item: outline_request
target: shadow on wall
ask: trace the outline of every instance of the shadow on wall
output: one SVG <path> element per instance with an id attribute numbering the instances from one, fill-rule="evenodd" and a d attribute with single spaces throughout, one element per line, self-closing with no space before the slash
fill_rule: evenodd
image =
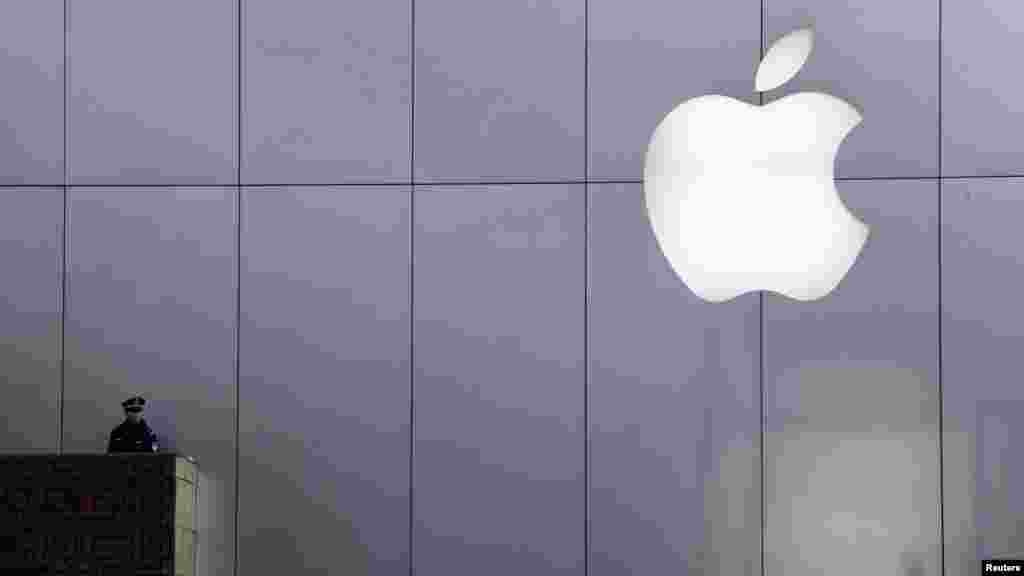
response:
<path id="1" fill-rule="evenodd" d="M 22 405 L 24 409 L 8 410 L 3 411 L 4 430 L 0 432 L 0 452 L 22 452 L 53 451 L 57 444 L 57 386 L 53 384 L 59 377 L 59 362 L 56 356 L 60 333 L 59 324 L 55 322 L 41 322 L 47 329 L 47 334 L 36 335 L 34 330 L 25 329 L 25 335 L 0 335 L 0 386 L 3 398 Z M 40 423 L 41 407 L 49 410 L 48 418 Z M 0 310 L 0 317 L 11 318 Z"/>
<path id="2" fill-rule="evenodd" d="M 224 529 L 219 524 L 224 521 L 222 511 L 225 506 L 225 491 L 221 481 L 202 469 L 202 462 L 199 462 L 196 520 L 197 536 L 195 544 L 196 566 L 196 574 L 204 576 L 217 574 L 217 567 L 226 565 L 224 558 L 232 550 L 215 537 L 222 534 Z"/>
<path id="3" fill-rule="evenodd" d="M 119 345 L 108 342 L 106 352 L 88 345 L 86 340 L 70 335 L 67 342 L 67 382 L 65 405 L 65 453 L 97 453 L 105 450 L 109 432 L 124 418 L 119 404 L 126 396 L 140 392 L 149 399 L 145 418 L 157 434 L 162 451 L 180 451 L 185 455 L 196 457 L 199 470 L 197 520 L 198 538 L 196 543 L 197 575 L 212 576 L 231 571 L 234 556 L 233 521 L 234 497 L 233 458 L 226 457 L 233 442 L 227 437 L 209 440 L 198 437 L 210 433 L 195 429 L 198 411 L 185 407 L 196 405 L 184 387 L 168 383 L 174 376 L 169 364 L 151 360 L 150 355 L 132 347 L 131 353 L 118 353 Z M 143 373 L 137 366 L 155 366 L 162 377 L 147 381 L 138 376 Z M 215 415 L 218 409 L 211 405 L 205 409 Z M 177 430 L 172 422 L 178 422 L 183 429 Z"/>
<path id="4" fill-rule="evenodd" d="M 687 563 L 688 574 L 721 576 L 725 574 L 748 575 L 759 574 L 760 522 L 760 454 L 756 423 L 748 430 L 732 429 L 738 414 L 716 415 L 716 406 L 734 406 L 738 399 L 721 385 L 730 381 L 721 353 L 721 330 L 709 326 L 705 329 L 703 363 L 697 375 L 704 405 L 694 468 L 696 472 L 695 501 L 703 503 L 703 538 L 690 548 Z M 756 419 L 759 407 L 754 403 L 750 414 Z"/>
<path id="5" fill-rule="evenodd" d="M 842 576 L 863 574 L 915 576 L 940 572 L 938 388 L 934 380 L 908 370 L 884 367 L 848 368 L 805 367 L 786 375 L 772 390 L 774 405 L 768 406 L 765 442 L 765 573 L 792 576 L 829 574 Z M 742 516 L 729 496 L 730 486 L 752 474 L 757 486 L 759 470 L 745 464 L 759 461 L 759 446 L 735 446 L 718 455 L 717 472 L 704 481 L 708 538 L 699 554 L 705 561 L 698 574 L 717 574 L 727 551 L 736 544 L 731 535 Z M 945 491 L 948 503 L 952 494 L 962 509 L 952 517 L 972 518 L 973 470 L 975 446 L 950 418 L 945 419 L 945 468 L 949 472 Z M 962 537 L 974 531 L 968 525 L 952 532 L 947 525 L 947 542 L 967 554 Z M 739 573 L 756 573 L 756 567 L 736 567 Z"/>
<path id="6" fill-rule="evenodd" d="M 240 558 L 239 573 L 255 576 L 297 573 L 369 575 L 366 549 L 358 543 L 352 521 L 334 514 L 339 507 L 333 499 L 342 499 L 348 493 L 337 480 L 337 473 L 313 462 L 306 452 L 303 437 L 273 434 L 274 442 L 284 445 L 263 447 L 274 459 L 247 458 L 243 463 L 244 476 L 239 479 L 243 486 L 247 478 L 259 477 L 259 497 L 242 501 L 245 508 L 239 513 L 240 545 L 249 550 L 259 550 L 257 562 L 247 562 L 244 556 Z M 148 403 L 145 418 L 157 434 L 162 451 L 178 451 L 197 458 L 199 476 L 197 509 L 196 574 L 200 576 L 219 576 L 232 566 L 235 550 L 232 538 L 234 515 L 233 477 L 218 470 L 225 463 L 208 461 L 186 448 L 189 421 L 181 418 L 175 399 L 165 396 Z M 112 401 L 99 403 L 102 412 L 109 412 L 109 417 L 97 418 L 95 412 L 89 413 L 89 429 L 76 430 L 69 445 L 71 451 L 93 453 L 105 449 L 106 435 L 121 419 L 119 401 L 124 394 L 117 391 L 138 389 L 129 385 L 130 374 L 116 368 L 109 355 L 88 352 L 75 345 L 76 367 L 84 367 L 76 381 L 83 389 L 112 390 Z M 307 498 L 295 498 L 294 493 L 304 489 Z M 152 397 L 170 389 L 163 388 L 148 394 Z M 263 508 L 256 514 L 245 514 L 251 508 Z M 270 519 L 270 523 L 255 526 L 253 519 L 258 522 Z M 97 383 L 104 374 L 105 387 Z"/>
<path id="7" fill-rule="evenodd" d="M 974 460 L 975 482 L 973 509 L 975 521 L 973 558 L 1024 558 L 1024 467 L 1017 445 L 1024 436 L 1024 430 L 1020 418 L 1024 404 L 1020 401 L 978 401 L 975 412 Z"/>
<path id="8" fill-rule="evenodd" d="M 759 496 L 760 471 L 759 447 L 746 443 L 733 444 L 712 468 L 708 467 L 699 469 L 703 482 L 699 483 L 704 493 L 704 532 L 702 541 L 690 549 L 687 565 L 689 574 L 715 576 L 727 574 L 746 575 L 760 574 L 760 566 L 756 557 L 759 546 L 760 529 L 755 528 L 760 524 Z M 752 551 L 752 553 L 737 553 L 738 550 Z M 706 410 L 709 414 L 705 422 L 709 422 L 711 410 Z"/>
<path id="9" fill-rule="evenodd" d="M 340 503 L 351 497 L 351 492 L 343 489 L 344 481 L 326 460 L 317 459 L 306 444 L 310 439 L 284 433 L 266 431 L 257 450 L 274 455 L 273 459 L 246 458 L 241 464 L 240 493 L 244 496 L 254 495 L 241 501 L 239 517 L 239 573 L 257 576 L 287 574 L 371 576 L 368 548 L 361 543 L 351 517 L 337 513 L 345 507 Z M 251 478 L 260 487 L 257 495 L 243 485 Z M 274 494 L 287 495 L 276 499 Z M 405 528 L 395 527 L 404 534 Z"/>

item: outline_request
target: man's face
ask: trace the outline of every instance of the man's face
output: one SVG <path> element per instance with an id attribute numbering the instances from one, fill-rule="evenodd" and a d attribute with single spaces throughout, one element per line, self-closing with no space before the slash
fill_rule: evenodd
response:
<path id="1" fill-rule="evenodd" d="M 141 419 L 142 413 L 141 411 L 130 411 L 126 410 L 125 412 L 127 420 L 133 423 L 137 423 Z"/>

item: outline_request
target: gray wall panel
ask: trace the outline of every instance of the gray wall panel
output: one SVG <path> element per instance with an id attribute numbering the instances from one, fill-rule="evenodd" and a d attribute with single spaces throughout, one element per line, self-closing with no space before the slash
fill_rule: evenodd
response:
<path id="1" fill-rule="evenodd" d="M 63 0 L 20 0 L 0 3 L 0 74 L 5 80 L 0 96 L 0 184 L 62 184 L 64 180 L 63 123 L 63 93 L 64 61 L 63 38 Z"/>
<path id="2" fill-rule="evenodd" d="M 1020 97 L 1024 84 L 1013 62 L 1024 49 L 1024 4 L 999 0 L 978 0 L 970 2 L 958 2 L 946 0 L 943 4 L 943 59 L 942 64 L 943 122 L 943 174 L 953 176 L 1015 174 L 1024 174 L 1024 160 L 1020 140 L 1024 127 L 1024 100 Z"/>
<path id="3" fill-rule="evenodd" d="M 191 184 L 231 184 L 235 182 L 237 138 L 237 0 L 183 0 L 169 3 L 116 0 L 93 0 L 89 2 L 69 2 L 67 151 L 71 184 L 119 184 L 142 185 Z"/>
<path id="4" fill-rule="evenodd" d="M 1024 235 L 1020 224 L 1024 215 L 1024 180 L 951 181 L 943 184 L 943 315 L 946 543 L 947 575 L 964 576 L 980 574 L 978 558 L 1024 554 L 1024 474 L 1019 449 L 1024 437 L 1020 416 L 1024 406 L 1024 392 L 1019 375 L 1024 316 L 1019 302 L 1024 291 L 1023 255 Z"/>
<path id="5" fill-rule="evenodd" d="M 584 222 L 582 185 L 501 187 L 417 188 L 416 195 L 414 333 L 414 559 L 417 576 L 440 576 L 584 574 L 584 371 L 583 358 Z"/>
<path id="6" fill-rule="evenodd" d="M 246 189 L 243 204 L 242 270 L 240 354 L 239 571 L 246 575 L 304 573 L 409 576 L 409 513 L 409 193 L 407 188 L 264 188 Z"/>
<path id="7" fill-rule="evenodd" d="M 7 0 L 0 10 L 0 411 L 0 451 L 101 451 L 126 395 L 141 393 L 151 400 L 149 418 L 168 446 L 201 458 L 202 576 L 234 576 L 236 478 L 241 481 L 241 576 L 315 571 L 407 576 L 411 558 L 416 576 L 583 574 L 586 497 L 590 497 L 590 576 L 760 573 L 760 505 L 767 505 L 767 576 L 829 572 L 939 574 L 939 337 L 944 337 L 943 471 L 947 576 L 975 576 L 979 557 L 1024 550 L 1024 471 L 1013 449 L 1024 437 L 1013 360 L 1019 355 L 1022 179 L 947 182 L 943 211 L 938 211 L 935 176 L 1024 175 L 1015 55 L 1024 41 L 1024 9 L 1013 1 L 726 0 L 715 4 L 671 1 L 273 0 Z M 637 181 L 653 128 L 675 105 L 702 94 L 723 94 L 752 103 L 760 46 L 807 22 L 816 26 L 816 45 L 804 69 L 767 101 L 798 91 L 825 91 L 858 106 L 865 118 L 838 152 L 837 176 L 875 181 L 842 183 L 844 198 L 873 230 L 864 253 L 835 293 L 819 302 L 797 303 L 781 296 L 748 294 L 720 306 L 702 303 L 676 278 L 655 244 L 637 185 L 592 184 L 587 251 L 582 185 L 527 184 L 578 179 Z M 234 184 L 240 162 L 251 188 L 243 240 L 241 389 L 235 376 L 235 191 L 198 186 Z M 765 320 L 767 499 L 761 501 L 758 368 L 761 320 Z M 67 263 L 61 260 L 63 207 L 59 184 L 71 177 L 71 204 Z M 409 212 L 410 151 L 423 187 Z M 584 432 L 591 434 L 590 493 L 584 492 Z M 67 326 L 61 326 L 62 269 L 69 282 Z M 415 294 L 410 294 L 409 233 L 415 234 Z M 589 368 L 589 430 L 585 430 L 584 369 Z M 241 474 L 236 474 L 236 424 L 241 425 Z M 584 366 L 584 329 L 589 326 L 590 366 Z M 941 212 L 944 260 L 938 263 Z"/>
<path id="8" fill-rule="evenodd" d="M 687 99 L 709 93 L 722 94 L 755 103 L 754 76 L 759 57 L 760 3 L 756 0 L 730 0 L 700 3 L 659 0 L 589 0 L 589 142 L 588 177 L 596 179 L 641 179 L 644 154 L 655 127 L 675 106 Z"/>
<path id="9" fill-rule="evenodd" d="M 815 29 L 814 47 L 809 59 L 798 75 L 780 89 L 766 94 L 765 103 L 796 91 L 826 92 L 847 101 L 860 111 L 865 120 L 849 134 L 836 159 L 836 175 L 842 177 L 934 177 L 938 175 L 938 3 L 934 0 L 914 0 L 895 3 L 881 1 L 805 0 L 768 0 L 766 4 L 766 48 L 779 37 L 810 23 Z"/>
<path id="10" fill-rule="evenodd" d="M 529 2 L 462 0 L 417 0 L 416 5 L 415 161 L 417 181 L 496 181 L 576 179 L 583 177 L 584 93 L 584 0 L 545 0 Z"/>
<path id="11" fill-rule="evenodd" d="M 235 427 L 234 339 L 235 299 L 235 204 L 233 191 L 214 188 L 168 189 L 73 189 L 69 190 L 66 335 L 65 450 L 72 452 L 103 452 L 109 432 L 123 417 L 119 402 L 136 393 L 148 398 L 147 419 L 169 448 L 197 457 L 204 476 L 200 488 L 200 566 L 208 576 L 231 573 L 234 547 Z"/>
<path id="12" fill-rule="evenodd" d="M 684 574 L 755 574 L 760 572 L 760 516 L 758 354 L 759 307 L 757 295 L 746 295 L 724 305 L 702 303 L 675 275 L 657 245 L 645 213 L 640 185 L 598 185 L 590 187 L 590 364 L 591 490 L 590 494 L 591 572 L 593 576 Z"/>
<path id="13" fill-rule="evenodd" d="M 846 574 L 935 574 L 939 573 L 938 294 L 937 182 L 925 181 L 844 182 L 838 187 L 851 211 L 871 228 L 863 253 L 834 292 L 820 301 L 802 304 L 772 293 L 765 297 L 764 342 L 766 412 L 766 503 L 765 566 L 767 575 L 817 575 L 841 565 Z"/>
<path id="14" fill-rule="evenodd" d="M 0 406 L 4 407 L 0 412 L 0 452 L 55 451 L 58 446 L 60 367 L 61 246 L 63 213 L 63 191 L 59 189 L 9 189 L 0 189 Z"/>
<path id="15" fill-rule="evenodd" d="M 410 166 L 410 0 L 383 0 L 356 2 L 313 0 L 282 2 L 275 0 L 246 0 L 243 12 L 245 44 L 243 110 L 243 183 L 320 183 L 408 181 Z"/>

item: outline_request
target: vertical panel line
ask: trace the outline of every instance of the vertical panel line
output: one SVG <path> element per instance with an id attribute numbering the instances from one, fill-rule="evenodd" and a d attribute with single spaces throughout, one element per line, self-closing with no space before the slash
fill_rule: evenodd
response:
<path id="1" fill-rule="evenodd" d="M 938 293 L 937 298 L 938 366 L 938 429 L 939 471 L 939 523 L 940 575 L 945 576 L 946 566 L 945 542 L 944 451 L 944 394 L 943 383 L 944 379 L 943 350 L 943 272 L 942 268 L 943 208 L 942 194 L 943 182 L 943 85 L 942 76 L 944 52 L 943 41 L 943 0 L 938 0 L 938 37 L 937 104 L 938 112 L 937 165 L 938 169 L 937 194 L 937 276 Z"/>
<path id="2" fill-rule="evenodd" d="M 240 512 L 240 374 L 241 273 L 243 197 L 241 182 L 243 154 L 242 145 L 243 113 L 242 109 L 243 71 L 243 0 L 238 0 L 236 7 L 236 136 L 235 207 L 235 315 L 234 340 L 235 413 L 234 511 L 234 547 L 233 575 L 238 576 L 239 570 L 240 548 L 239 522 Z"/>
<path id="3" fill-rule="evenodd" d="M 239 549 L 240 538 L 239 534 L 240 496 L 240 389 L 240 361 L 241 283 L 241 242 L 243 189 L 239 186 L 235 186 L 235 226 L 236 230 L 235 247 L 235 312 L 234 347 L 235 405 L 235 426 L 234 433 L 235 439 L 234 504 L 234 575 L 238 575 Z"/>
<path id="4" fill-rule="evenodd" d="M 60 303 L 59 374 L 60 389 L 59 394 L 58 436 L 58 454 L 64 454 L 64 439 L 66 372 L 66 332 L 68 289 L 68 252 L 69 234 L 68 230 L 69 196 L 68 186 L 64 185 L 62 189 L 62 223 L 60 235 L 61 250 L 60 263 Z"/>
<path id="5" fill-rule="evenodd" d="M 942 266 L 942 229 L 943 225 L 942 212 L 942 182 L 940 178 L 937 182 L 937 209 L 938 231 L 937 235 L 938 271 L 938 319 L 938 417 L 939 481 L 939 500 L 940 572 L 941 576 L 945 575 L 944 488 L 944 428 L 943 375 L 943 300 L 942 279 L 943 275 Z"/>
<path id="6" fill-rule="evenodd" d="M 63 5 L 63 32 L 62 36 L 63 44 L 63 150 L 64 157 L 63 168 L 63 183 L 66 187 L 69 183 L 69 167 L 68 112 L 69 100 L 68 96 L 69 84 L 69 44 L 68 40 L 69 30 L 69 0 L 64 0 Z"/>
<path id="7" fill-rule="evenodd" d="M 240 187 L 242 183 L 241 178 L 242 174 L 243 152 L 243 38 L 244 29 L 243 22 L 243 0 L 237 0 L 236 13 L 236 116 L 236 165 L 235 184 Z"/>
<path id="8" fill-rule="evenodd" d="M 590 262 L 589 205 L 589 184 L 584 184 L 583 210 L 584 216 L 584 318 L 583 326 L 584 344 L 583 354 L 584 364 L 583 394 L 584 398 L 584 412 L 583 416 L 584 438 L 584 575 L 589 576 L 590 572 L 591 528 L 590 504 L 591 500 L 591 458 L 590 395 L 590 324 L 589 320 L 591 307 L 590 289 L 591 291 L 589 260 Z"/>
<path id="9" fill-rule="evenodd" d="M 69 73 L 68 42 L 68 0 L 64 0 L 63 5 L 62 39 L 63 45 L 63 89 L 62 110 L 63 150 L 62 221 L 59 239 L 61 244 L 59 301 L 60 329 L 58 348 L 59 362 L 59 380 L 57 430 L 57 452 L 64 453 L 65 394 L 66 386 L 66 343 L 68 244 L 68 184 L 69 180 L 68 139 L 68 77 Z"/>
<path id="10" fill-rule="evenodd" d="M 943 177 L 943 77 L 943 60 L 944 56 L 943 37 L 943 0 L 938 0 L 938 33 L 937 42 L 938 46 L 937 93 L 937 106 L 938 124 L 937 131 L 938 135 L 937 142 L 937 170 L 940 183 Z"/>
<path id="11" fill-rule="evenodd" d="M 589 165 L 589 58 L 589 0 L 584 0 L 584 15 L 583 19 L 584 37 L 584 48 L 583 52 L 584 58 L 583 107 L 584 123 L 583 130 L 584 136 L 583 149 L 584 163 L 583 181 L 585 185 L 590 182 Z"/>
<path id="12" fill-rule="evenodd" d="M 764 576 L 766 571 L 765 562 L 766 509 L 766 453 L 765 448 L 766 414 L 765 389 L 764 383 L 765 373 L 765 357 L 764 353 L 765 329 L 765 294 L 763 290 L 758 292 L 758 333 L 759 337 L 758 364 L 759 410 L 760 494 L 760 573 Z M 759 49 L 758 66 L 764 57 L 765 52 L 766 0 L 760 0 L 759 27 Z M 758 92 L 758 104 L 764 106 L 764 92 Z"/>
<path id="13" fill-rule="evenodd" d="M 408 545 L 409 549 L 409 575 L 413 576 L 415 570 L 413 554 L 414 554 L 415 490 L 414 480 L 415 476 L 415 269 L 415 237 L 416 233 L 415 214 L 415 187 L 410 187 L 409 194 L 409 205 L 410 209 L 409 222 L 409 360 L 409 509 Z"/>
<path id="14" fill-rule="evenodd" d="M 590 401 L 590 341 L 589 337 L 590 325 L 589 321 L 591 305 L 590 300 L 590 279 L 589 262 L 590 258 L 589 163 L 589 0 L 584 0 L 583 36 L 584 70 L 583 95 L 584 111 L 583 174 L 584 178 L 583 191 L 584 235 L 584 279 L 583 357 L 584 363 L 583 396 L 584 468 L 584 576 L 589 576 L 590 572 L 591 522 L 590 513 L 591 462 Z"/>
<path id="15" fill-rule="evenodd" d="M 66 386 L 66 331 L 67 305 L 68 229 L 68 188 L 65 184 L 62 188 L 62 223 L 59 237 L 61 246 L 59 269 L 60 278 L 59 299 L 60 318 L 59 353 L 59 377 L 57 443 L 57 450 L 61 455 L 64 451 L 65 390 Z"/>
<path id="16" fill-rule="evenodd" d="M 415 572 L 414 555 L 415 507 L 415 242 L 416 232 L 415 205 L 416 187 L 415 182 L 416 114 L 416 0 L 410 0 L 410 133 L 409 152 L 410 156 L 409 173 L 410 186 L 409 191 L 409 463 L 409 511 L 408 542 L 409 576 L 413 576 Z"/>

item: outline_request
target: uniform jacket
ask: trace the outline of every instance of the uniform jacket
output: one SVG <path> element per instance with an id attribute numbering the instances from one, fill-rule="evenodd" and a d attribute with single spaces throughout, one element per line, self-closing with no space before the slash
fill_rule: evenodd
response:
<path id="1" fill-rule="evenodd" d="M 126 420 L 112 430 L 110 435 L 107 449 L 107 453 L 134 452 L 156 452 L 158 448 L 156 436 L 143 418 L 137 424 Z"/>

